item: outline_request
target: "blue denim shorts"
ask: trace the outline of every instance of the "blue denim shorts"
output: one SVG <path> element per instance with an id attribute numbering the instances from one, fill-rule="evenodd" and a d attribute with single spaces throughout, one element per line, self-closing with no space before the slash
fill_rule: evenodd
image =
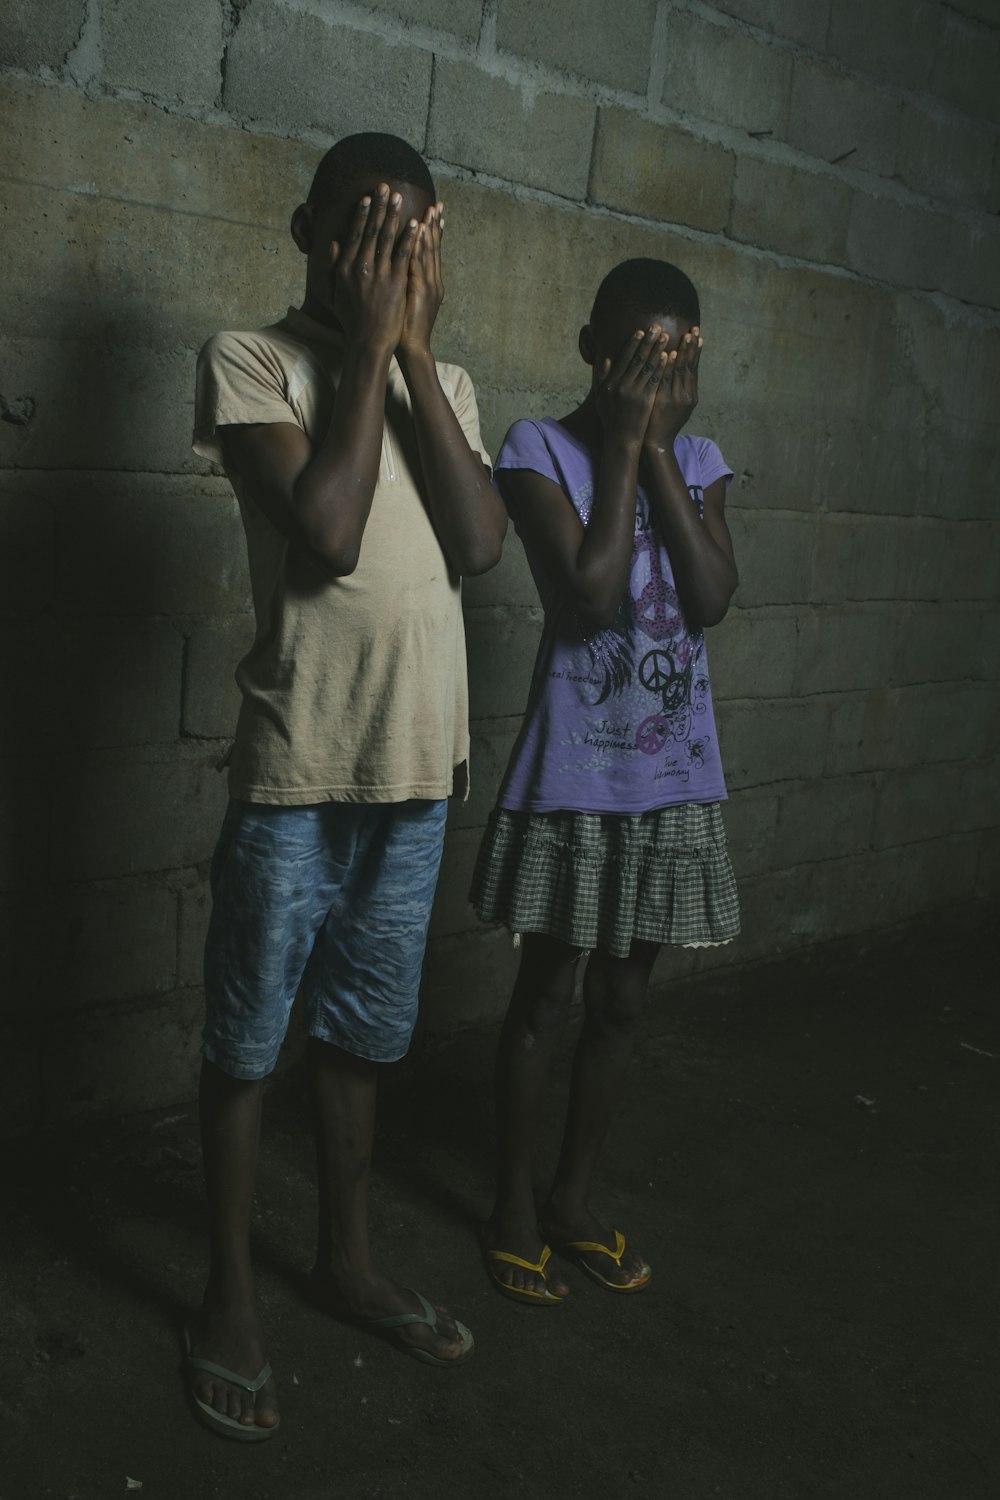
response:
<path id="1" fill-rule="evenodd" d="M 231 1077 L 258 1080 L 274 1070 L 296 992 L 303 996 L 307 1033 L 371 1061 L 395 1061 L 407 1052 L 416 1017 L 421 969 L 443 845 L 447 802 L 414 800 L 395 804 L 327 803 L 290 807 L 230 801 L 211 869 L 213 904 L 205 952 L 206 1014 L 203 1055 Z"/>

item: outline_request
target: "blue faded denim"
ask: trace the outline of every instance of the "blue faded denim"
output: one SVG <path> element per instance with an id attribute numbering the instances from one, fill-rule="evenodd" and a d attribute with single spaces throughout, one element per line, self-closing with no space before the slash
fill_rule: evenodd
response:
<path id="1" fill-rule="evenodd" d="M 203 1039 L 204 1055 L 227 1074 L 241 1079 L 260 1079 L 273 1071 L 297 991 L 306 1007 L 306 1032 L 367 1060 L 394 1061 L 406 1054 L 416 1017 L 420 976 L 443 843 L 447 802 L 415 800 L 391 804 L 326 803 L 291 807 L 230 801 L 212 865 L 213 906 L 205 950 L 207 1013 Z"/>

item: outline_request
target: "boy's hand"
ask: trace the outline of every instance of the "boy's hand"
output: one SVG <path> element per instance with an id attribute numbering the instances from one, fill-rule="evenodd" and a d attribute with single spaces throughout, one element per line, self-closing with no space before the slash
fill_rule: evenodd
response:
<path id="1" fill-rule="evenodd" d="M 406 306 L 408 268 L 418 232 L 417 220 L 412 220 L 399 235 L 400 193 L 389 194 L 388 184 L 381 183 L 374 197 L 361 199 L 343 244 L 335 241 L 330 246 L 330 263 L 334 310 L 349 339 L 356 339 L 379 349 L 393 351 L 399 342 Z"/>
<path id="2" fill-rule="evenodd" d="M 626 343 L 616 362 L 605 358 L 601 382 L 596 391 L 596 404 L 606 438 L 614 438 L 637 448 L 643 443 L 665 367 L 667 337 L 655 323 L 647 331 L 637 330 Z"/>
<path id="3" fill-rule="evenodd" d="M 403 357 L 419 353 L 429 353 L 431 331 L 444 298 L 444 291 L 441 267 L 441 245 L 443 230 L 443 204 L 439 202 L 428 208 L 419 227 L 409 265 L 406 305 L 398 353 Z"/>
<path id="4" fill-rule="evenodd" d="M 698 394 L 697 373 L 700 356 L 704 341 L 700 335 L 700 330 L 696 325 L 681 340 L 678 348 L 667 352 L 666 363 L 656 394 L 644 441 L 645 448 L 664 450 L 670 448 L 697 405 Z"/>

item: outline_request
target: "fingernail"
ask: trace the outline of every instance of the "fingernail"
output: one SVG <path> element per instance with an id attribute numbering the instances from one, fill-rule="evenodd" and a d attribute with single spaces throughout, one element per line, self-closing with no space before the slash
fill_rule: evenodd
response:
<path id="1" fill-rule="evenodd" d="M 362 197 L 361 204 L 362 207 L 369 207 L 372 201 L 370 196 Z"/>
<path id="2" fill-rule="evenodd" d="M 402 199 L 400 193 L 394 193 L 390 200 L 392 206 L 397 207 L 401 204 Z"/>
<path id="3" fill-rule="evenodd" d="M 411 219 L 409 222 L 409 228 L 413 229 L 418 227 L 418 221 L 415 219 Z"/>

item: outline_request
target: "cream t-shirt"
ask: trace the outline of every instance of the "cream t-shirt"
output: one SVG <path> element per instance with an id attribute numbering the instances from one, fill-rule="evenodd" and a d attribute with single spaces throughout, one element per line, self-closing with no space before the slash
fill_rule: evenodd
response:
<path id="1" fill-rule="evenodd" d="M 229 768 L 230 796 L 253 802 L 292 805 L 335 800 L 378 803 L 450 796 L 456 767 L 467 763 L 469 747 L 466 657 L 459 578 L 450 570 L 420 491 L 423 483 L 408 391 L 395 359 L 388 380 L 380 473 L 355 572 L 335 578 L 308 551 L 282 537 L 231 475 L 246 533 L 256 625 L 255 641 L 235 673 L 243 697 Z M 215 334 L 198 358 L 194 451 L 221 465 L 218 428 L 231 424 L 294 422 L 317 447 L 331 418 L 340 362 L 340 334 L 292 308 L 281 322 L 257 332 Z M 455 365 L 437 364 L 439 379 L 474 452 L 490 463 L 481 440 L 474 389 L 467 373 Z"/>

